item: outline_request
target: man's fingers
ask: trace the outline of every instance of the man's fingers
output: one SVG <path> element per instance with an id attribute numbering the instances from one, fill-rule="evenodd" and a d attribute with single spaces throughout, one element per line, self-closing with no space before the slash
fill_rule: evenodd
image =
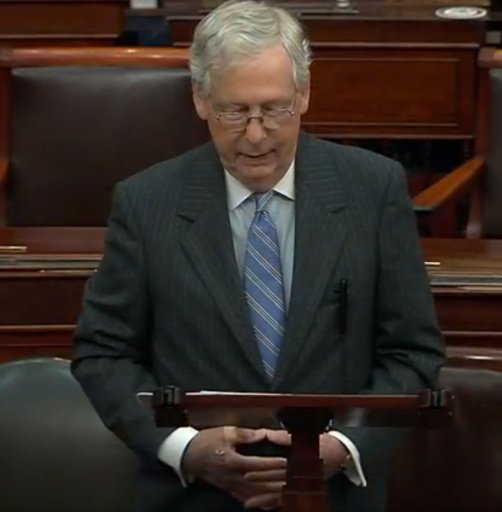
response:
<path id="1" fill-rule="evenodd" d="M 244 477 L 246 481 L 253 482 L 285 482 L 286 478 L 286 469 L 279 469 L 281 470 L 276 470 L 254 471 L 246 473 Z"/>
<path id="2" fill-rule="evenodd" d="M 288 446 L 291 444 L 291 435 L 287 431 L 283 430 L 270 430 L 266 429 L 266 438 L 271 442 L 279 445 Z"/>
<path id="3" fill-rule="evenodd" d="M 243 503 L 245 509 L 259 508 L 265 510 L 270 510 L 281 506 L 281 496 L 280 491 L 278 492 L 266 493 L 257 495 L 252 497 Z"/>
<path id="4" fill-rule="evenodd" d="M 232 445 L 241 444 L 246 444 L 255 443 L 264 440 L 266 437 L 266 429 L 257 429 L 259 430 L 233 427 L 224 427 L 224 435 L 225 439 L 228 443 Z"/>
<path id="5" fill-rule="evenodd" d="M 279 457 L 244 456 L 237 453 L 234 453 L 231 459 L 228 459 L 228 463 L 235 469 L 242 473 L 247 473 L 264 471 L 275 470 L 285 470 L 287 466 L 287 459 Z"/>

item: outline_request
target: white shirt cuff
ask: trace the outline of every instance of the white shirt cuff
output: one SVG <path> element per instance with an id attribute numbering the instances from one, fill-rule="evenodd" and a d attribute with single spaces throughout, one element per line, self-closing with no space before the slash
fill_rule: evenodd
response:
<path id="1" fill-rule="evenodd" d="M 182 484 L 186 487 L 188 483 L 181 470 L 181 464 L 183 455 L 188 445 L 195 436 L 197 435 L 199 431 L 191 427 L 180 427 L 175 430 L 164 440 L 159 449 L 157 455 L 160 460 L 171 467 L 177 474 L 180 479 Z"/>
<path id="2" fill-rule="evenodd" d="M 345 435 L 337 431 L 329 431 L 328 433 L 340 441 L 346 448 L 349 452 L 351 456 L 346 466 L 344 473 L 351 482 L 357 486 L 366 487 L 367 483 L 362 467 L 360 454 L 354 443 Z"/>

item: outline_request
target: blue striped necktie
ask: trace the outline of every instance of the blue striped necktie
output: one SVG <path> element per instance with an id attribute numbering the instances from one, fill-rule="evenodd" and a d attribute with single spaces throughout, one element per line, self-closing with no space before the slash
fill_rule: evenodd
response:
<path id="1" fill-rule="evenodd" d="M 276 228 L 265 207 L 272 196 L 274 191 L 270 191 L 264 194 L 253 194 L 257 210 L 249 230 L 244 265 L 244 288 L 250 311 L 252 324 L 263 362 L 265 372 L 271 380 L 274 374 L 283 338 L 286 318 L 281 260 Z"/>

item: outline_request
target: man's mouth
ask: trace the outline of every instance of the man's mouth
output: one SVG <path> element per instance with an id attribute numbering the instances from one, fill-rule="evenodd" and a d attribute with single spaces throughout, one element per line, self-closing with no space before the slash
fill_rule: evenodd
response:
<path id="1" fill-rule="evenodd" d="M 247 158 L 253 159 L 257 159 L 266 157 L 272 152 L 270 151 L 261 153 L 257 154 L 254 154 L 242 153 L 243 156 Z"/>

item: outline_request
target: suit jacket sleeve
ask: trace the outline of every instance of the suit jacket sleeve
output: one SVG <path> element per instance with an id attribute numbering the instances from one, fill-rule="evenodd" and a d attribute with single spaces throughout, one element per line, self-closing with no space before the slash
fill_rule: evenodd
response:
<path id="1" fill-rule="evenodd" d="M 439 371 L 444 359 L 444 348 L 441 334 L 436 322 L 433 302 L 417 233 L 415 217 L 406 187 L 405 175 L 400 165 L 396 165 L 390 174 L 379 222 L 379 263 L 374 318 L 373 370 L 369 386 L 360 393 L 384 394 L 412 393 L 422 389 L 436 387 Z M 356 444 L 361 455 L 362 463 L 370 484 L 373 475 L 378 475 L 389 460 L 390 453 L 402 440 L 405 432 L 401 429 L 385 428 L 342 428 L 338 428 Z"/>
<path id="2" fill-rule="evenodd" d="M 133 450 L 146 457 L 156 458 L 159 446 L 172 430 L 157 428 L 150 411 L 141 406 L 135 396 L 138 391 L 155 389 L 157 385 L 148 369 L 151 355 L 149 343 L 148 328 L 149 304 L 145 265 L 137 227 L 133 219 L 132 208 L 128 200 L 126 184 L 122 183 L 116 187 L 106 240 L 104 257 L 97 272 L 88 282 L 85 290 L 83 308 L 74 337 L 74 358 L 72 364 L 73 373 L 90 399 L 106 426 L 128 444 Z"/>

